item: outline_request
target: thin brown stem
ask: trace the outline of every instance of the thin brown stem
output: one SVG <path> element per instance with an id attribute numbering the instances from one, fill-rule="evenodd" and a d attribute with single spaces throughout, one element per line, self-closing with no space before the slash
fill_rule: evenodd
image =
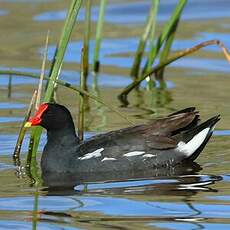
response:
<path id="1" fill-rule="evenodd" d="M 223 43 L 219 40 L 215 39 L 216 40 L 209 40 L 201 43 L 192 47 L 176 53 L 174 55 L 163 62 L 159 64 L 146 73 L 145 75 L 138 79 L 133 82 L 124 89 L 118 97 L 121 102 L 127 105 L 128 104 L 127 97 L 130 92 L 136 87 L 145 79 L 158 71 L 162 69 L 166 66 L 177 60 L 181 58 L 197 51 L 200 50 L 200 49 L 210 45 L 214 45 L 214 44 L 219 46 L 224 54 L 225 57 L 228 62 L 230 63 L 230 55 L 228 50 Z"/>
<path id="2" fill-rule="evenodd" d="M 37 96 L 36 102 L 35 105 L 35 109 L 37 110 L 40 104 L 42 91 L 42 85 L 45 73 L 45 69 L 47 57 L 48 51 L 49 35 L 49 30 L 47 33 L 45 44 L 45 49 L 44 51 L 42 64 L 40 78 L 38 87 Z"/>

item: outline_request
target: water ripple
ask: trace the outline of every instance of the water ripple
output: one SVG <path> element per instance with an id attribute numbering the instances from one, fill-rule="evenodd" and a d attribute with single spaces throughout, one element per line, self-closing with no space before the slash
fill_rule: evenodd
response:
<path id="1" fill-rule="evenodd" d="M 19 122 L 23 121 L 24 118 L 20 117 L 5 117 L 1 116 L 0 119 L 0 123 L 4 123 L 15 122 Z"/>
<path id="2" fill-rule="evenodd" d="M 133 2 L 126 3 L 118 4 L 120 3 L 113 4 L 109 4 L 106 9 L 105 20 L 108 23 L 126 24 L 130 24 L 145 23 L 146 17 L 148 13 L 151 3 L 150 1 L 142 1 L 138 2 Z M 192 20 L 217 19 L 226 17 L 230 17 L 229 9 L 230 5 L 228 0 L 219 0 L 217 5 L 215 0 L 204 0 L 200 1 L 198 0 L 194 0 L 188 2 L 182 14 L 182 20 Z M 157 17 L 157 22 L 162 22 L 167 21 L 170 17 L 171 13 L 173 9 L 177 3 L 177 0 L 164 0 L 160 5 L 159 9 L 159 13 Z M 65 9 L 60 11 L 47 11 L 33 17 L 33 20 L 38 21 L 53 21 L 64 20 L 67 13 Z M 91 13 L 92 17 L 92 21 L 97 21 L 99 10 L 99 6 L 94 6 L 96 7 L 92 7 Z M 79 13 L 77 19 L 79 22 L 84 20 L 85 11 L 83 8 Z M 124 21 L 124 14 L 126 18 Z M 207 10 L 207 5 L 209 6 Z"/>
<path id="3" fill-rule="evenodd" d="M 133 55 L 123 55 L 126 53 L 135 52 L 136 48 L 138 44 L 138 38 L 128 38 L 124 39 L 104 39 L 102 43 L 101 50 L 101 57 L 100 62 L 104 65 L 114 66 L 122 68 L 131 68 L 133 61 Z M 218 59 L 187 57 L 178 60 L 174 62 L 170 65 L 172 67 L 189 68 L 214 72 L 229 72 L 230 70 L 229 65 L 226 60 L 222 59 Z M 80 55 L 76 56 L 76 53 L 80 54 L 81 52 L 82 42 L 70 42 L 68 46 L 67 51 L 65 57 L 65 62 L 73 63 L 80 62 Z M 202 37 L 191 41 L 187 40 L 181 41 L 176 39 L 172 48 L 178 50 L 188 48 L 193 46 L 204 40 Z M 48 59 L 52 60 L 56 47 L 57 46 L 49 46 Z M 91 64 L 93 58 L 92 54 L 93 54 L 94 41 L 90 41 L 90 49 L 89 53 L 91 54 L 89 58 Z M 205 48 L 206 50 L 215 51 L 221 51 L 216 46 L 210 46 Z M 142 68 L 146 60 L 145 56 L 142 61 Z M 42 49 L 38 52 L 43 52 Z M 148 50 L 148 46 L 146 49 Z"/>
<path id="4" fill-rule="evenodd" d="M 213 134 L 215 135 L 213 136 L 230 136 L 230 130 L 214 130 Z"/>
<path id="5" fill-rule="evenodd" d="M 6 102 L 0 102 L 0 109 L 23 109 L 27 107 L 27 105 L 20 103 Z"/>

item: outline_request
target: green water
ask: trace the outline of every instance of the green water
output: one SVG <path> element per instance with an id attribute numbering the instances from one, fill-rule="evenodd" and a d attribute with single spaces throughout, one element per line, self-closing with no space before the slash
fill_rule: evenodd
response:
<path id="1" fill-rule="evenodd" d="M 8 98 L 8 76 L 0 76 L 0 223 L 0 229 L 230 229 L 230 171 L 229 167 L 230 159 L 230 110 L 229 77 L 230 67 L 217 46 L 208 47 L 173 64 L 166 69 L 165 76 L 168 88 L 163 91 L 156 89 L 151 92 L 143 91 L 131 93 L 129 97 L 130 105 L 126 108 L 120 106 L 117 96 L 126 85 L 130 83 L 129 71 L 148 10 L 150 1 L 108 1 L 101 54 L 102 67 L 98 79 L 98 87 L 93 89 L 93 76 L 88 77 L 91 91 L 101 96 L 105 101 L 116 107 L 132 121 L 137 124 L 146 122 L 153 118 L 159 117 L 188 106 L 196 106 L 204 119 L 216 114 L 221 114 L 221 120 L 217 125 L 214 135 L 201 155 L 195 162 L 199 165 L 195 170 L 165 177 L 161 176 L 138 180 L 104 183 L 77 186 L 75 189 L 64 191 L 50 190 L 42 186 L 36 187 L 28 176 L 22 173 L 18 177 L 11 157 L 13 152 L 19 128 L 32 94 L 37 85 L 37 81 L 27 78 L 13 76 L 11 98 Z M 51 59 L 63 25 L 66 9 L 71 1 L 57 0 L 44 1 L 14 0 L 2 1 L 0 3 L 0 48 L 1 60 L 0 69 L 13 69 L 39 73 L 47 30 L 50 30 L 50 41 L 48 59 Z M 190 0 L 184 12 L 173 47 L 173 51 L 187 48 L 209 39 L 220 39 L 230 49 L 229 20 L 230 1 L 226 0 L 215 1 L 211 0 Z M 128 122 L 99 104 L 91 100 L 90 110 L 86 115 L 86 138 L 95 134 L 128 126 Z M 77 85 L 79 81 L 79 56 L 82 45 L 84 12 L 80 12 L 78 23 L 68 48 L 61 75 L 62 79 Z M 77 110 L 78 96 L 73 92 L 60 86 L 57 97 L 58 102 L 67 106 L 71 111 L 75 120 L 77 119 Z M 162 3 L 158 19 L 159 23 L 158 34 L 176 1 L 164 0 Z M 97 1 L 93 1 L 94 5 L 92 12 L 92 39 L 89 50 L 93 50 L 96 21 L 98 10 Z M 27 142 L 23 147 L 22 161 L 26 158 Z M 40 147 L 41 152 L 46 140 L 45 132 Z"/>

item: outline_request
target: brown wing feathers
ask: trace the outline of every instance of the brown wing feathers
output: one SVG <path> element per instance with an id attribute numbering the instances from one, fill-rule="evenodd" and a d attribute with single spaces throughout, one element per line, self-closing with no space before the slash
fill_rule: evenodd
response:
<path id="1" fill-rule="evenodd" d="M 151 123 L 148 129 L 152 129 L 152 131 L 151 133 L 155 135 L 170 136 L 174 134 L 174 135 L 178 132 L 188 128 L 188 127 L 197 125 L 197 124 L 199 120 L 199 116 L 198 112 L 190 112 L 186 113 L 181 113 L 174 115 L 161 119 L 155 121 L 151 126 Z"/>
<path id="2" fill-rule="evenodd" d="M 146 143 L 147 146 L 152 148 L 159 149 L 164 149 L 175 148 L 179 140 L 175 137 L 181 134 L 180 133 L 194 127 L 198 124 L 199 120 L 199 116 L 198 112 L 194 111 L 196 109 L 194 108 L 188 108 L 172 114 L 165 118 L 157 120 L 153 123 L 149 125 L 147 129 L 143 130 L 144 131 L 143 136 L 145 137 Z M 153 130 L 152 131 L 151 133 L 149 129 Z"/>

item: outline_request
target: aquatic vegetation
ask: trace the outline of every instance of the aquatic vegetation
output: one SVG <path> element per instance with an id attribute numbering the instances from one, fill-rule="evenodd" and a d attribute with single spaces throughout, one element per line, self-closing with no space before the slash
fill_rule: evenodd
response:
<path id="1" fill-rule="evenodd" d="M 79 95 L 80 97 L 79 107 L 78 122 L 78 136 L 81 142 L 83 140 L 84 134 L 84 114 L 86 103 L 86 99 L 85 95 L 80 93 Z M 83 90 L 87 90 L 85 89 L 86 83 L 86 78 L 84 66 L 86 65 L 85 61 L 87 61 L 84 57 L 84 49 L 82 49 L 81 58 L 81 63 L 80 80 L 80 88 Z"/>
<path id="2" fill-rule="evenodd" d="M 139 74 L 140 67 L 146 44 L 148 38 L 151 33 L 151 41 L 150 39 L 151 44 L 151 46 L 154 40 L 154 36 L 156 24 L 156 19 L 159 3 L 159 1 L 152 0 L 151 6 L 149 14 L 147 18 L 146 25 L 144 31 L 141 36 L 139 42 L 134 58 L 133 65 L 132 65 L 130 74 L 131 76 L 134 80 L 138 78 Z M 148 60 L 148 63 L 150 63 L 150 60 Z M 149 55 L 153 52 L 148 52 L 150 53 Z"/>
<path id="3" fill-rule="evenodd" d="M 84 38 L 83 47 L 83 51 L 81 55 L 83 55 L 83 60 L 81 64 L 82 64 L 81 68 L 83 69 L 83 73 L 85 80 L 84 87 L 83 87 L 86 91 L 87 86 L 87 82 L 86 79 L 88 75 L 89 69 L 89 46 L 90 36 L 91 12 L 91 1 L 86 1 L 86 7 L 85 5 L 86 10 L 85 15 L 85 23 Z"/>
<path id="4" fill-rule="evenodd" d="M 202 48 L 213 44 L 218 45 L 221 49 L 227 61 L 230 63 L 230 54 L 228 50 L 221 41 L 217 40 L 209 40 L 211 41 L 206 41 L 192 47 L 176 53 L 167 59 L 160 63 L 154 67 L 144 75 L 129 85 L 122 91 L 118 97 L 121 101 L 123 103 L 127 105 L 128 104 L 127 95 L 144 80 L 150 76 L 157 73 L 167 66 L 168 65 L 177 60 L 192 53 L 193 53 Z"/>
<path id="5" fill-rule="evenodd" d="M 92 69 L 90 68 L 89 53 L 89 49 L 91 29 L 91 1 L 85 2 L 85 15 L 83 47 L 81 55 L 80 84 L 79 88 L 59 79 L 60 74 L 64 60 L 64 56 L 73 30 L 76 22 L 76 18 L 82 5 L 82 0 L 72 0 L 63 28 L 62 33 L 55 52 L 49 74 L 45 76 L 45 67 L 48 45 L 48 35 L 46 40 L 46 44 L 40 76 L 34 73 L 26 73 L 18 71 L 0 71 L 0 74 L 9 74 L 9 82 L 8 86 L 9 98 L 11 93 L 11 83 L 12 75 L 17 76 L 27 76 L 40 79 L 37 99 L 35 104 L 35 111 L 41 101 L 48 102 L 55 101 L 57 88 L 61 85 L 76 92 L 80 97 L 78 123 L 78 128 L 80 139 L 83 140 L 84 122 L 84 112 L 87 108 L 88 100 L 90 98 L 98 102 L 118 114 L 130 123 L 133 123 L 117 109 L 108 103 L 105 103 L 100 97 L 88 92 L 87 81 L 87 77 L 91 71 L 98 72 L 100 64 L 99 56 L 102 37 L 102 31 L 107 1 L 101 1 L 96 33 L 95 43 L 93 56 Z M 222 42 L 218 40 L 213 40 L 204 42 L 186 50 L 170 55 L 170 51 L 182 12 L 187 2 L 186 0 L 180 0 L 173 11 L 169 21 L 164 25 L 162 30 L 157 39 L 155 31 L 157 26 L 156 18 L 160 1 L 158 0 L 152 0 L 152 5 L 146 20 L 146 25 L 140 39 L 135 55 L 133 64 L 130 70 L 133 82 L 126 87 L 118 96 L 124 105 L 128 104 L 127 95 L 134 89 L 138 87 L 143 80 L 147 79 L 150 87 L 152 85 L 151 78 L 154 74 L 159 81 L 161 89 L 157 89 L 157 91 L 153 91 L 153 96 L 156 100 L 153 106 L 162 106 L 168 103 L 172 100 L 171 95 L 166 91 L 164 91 L 165 85 L 163 76 L 164 72 L 164 68 L 173 62 L 206 46 L 216 44 L 221 48 L 227 60 L 230 61 L 229 52 Z M 36 158 L 36 154 L 42 130 L 36 127 L 32 132 L 27 160 L 27 165 L 35 165 L 30 161 Z M 15 153 L 16 158 L 18 158 L 22 141 L 25 131 L 23 128 L 21 130 Z M 145 47 L 149 39 L 150 46 L 146 62 L 142 71 L 140 70 L 141 64 L 145 55 Z M 42 85 L 43 79 L 47 81 L 46 90 L 44 94 L 44 99 L 41 95 Z M 28 120 L 28 114 L 32 112 L 30 107 L 30 111 L 27 113 L 25 120 Z M 159 58 L 159 63 L 155 65 L 156 58 Z M 97 77 L 95 73 L 95 84 Z M 96 83 L 94 87 L 96 90 Z"/>
<path id="6" fill-rule="evenodd" d="M 201 119 L 205 120 L 210 116 L 220 112 L 222 119 L 218 123 L 207 147 L 194 164 L 182 167 L 173 167 L 152 171 L 154 176 L 138 174 L 134 180 L 129 179 L 134 176 L 124 173 L 129 180 L 107 181 L 112 174 L 102 174 L 102 182 L 96 183 L 95 177 L 90 184 L 83 182 L 70 190 L 44 187 L 45 181 L 40 179 L 41 170 L 40 163 L 41 152 L 46 141 L 46 132 L 42 133 L 36 158 L 27 154 L 31 134 L 28 129 L 21 146 L 21 153 L 15 160 L 15 167 L 12 160 L 12 155 L 23 118 L 27 111 L 33 92 L 38 89 L 41 72 L 45 69 L 40 100 L 36 100 L 43 102 L 46 89 L 48 85 L 54 55 L 71 1 L 52 1 L 10 0 L 2 2 L 2 6 L 9 14 L 1 17 L 2 32 L 8 36 L 1 36 L 1 55 L 0 98 L 0 151 L 1 193 L 0 202 L 0 224 L 2 229 L 64 229 L 68 228 L 73 229 L 122 229 L 169 228 L 182 229 L 229 229 L 230 205 L 230 185 L 229 168 L 230 156 L 229 131 L 230 109 L 228 105 L 230 99 L 229 88 L 230 84 L 229 65 L 225 59 L 229 57 L 227 49 L 221 49 L 226 55 L 224 59 L 217 41 L 209 41 L 216 38 L 224 43 L 225 47 L 230 47 L 229 23 L 229 1 L 188 1 L 184 9 L 166 60 L 171 59 L 179 50 L 182 51 L 208 40 L 209 46 L 169 64 L 164 70 L 163 81 L 167 85 L 162 87 L 155 76 L 161 71 L 151 74 L 150 88 L 145 79 L 127 95 L 129 106 L 122 107 L 117 95 L 134 80 L 129 76 L 140 38 L 144 32 L 146 20 L 150 12 L 152 0 L 142 1 L 107 1 L 104 18 L 99 55 L 100 68 L 97 74 L 92 74 L 96 30 L 101 1 L 91 1 L 91 14 L 88 69 L 86 91 L 79 83 L 83 73 L 80 58 L 89 21 L 85 20 L 87 1 L 83 1 L 62 64 L 61 71 L 55 85 L 52 97 L 56 102 L 70 108 L 76 129 L 79 123 L 80 99 L 85 94 L 86 102 L 83 110 L 84 139 L 113 130 L 131 126 L 124 115 L 136 125 L 147 123 L 154 119 L 160 118 L 187 106 L 196 106 L 202 115 Z M 143 54 L 137 79 L 144 76 L 143 69 L 149 58 L 151 48 L 156 45 L 158 39 L 179 1 L 159 1 L 155 30 L 150 31 Z M 138 155 L 149 161 L 154 156 L 131 150 L 125 153 L 127 158 L 132 158 Z M 165 40 L 153 64 L 149 65 L 149 72 L 159 64 L 163 50 L 168 40 Z M 50 29 L 48 53 L 46 64 L 44 58 L 46 33 Z M 115 157 L 100 158 L 103 164 L 110 161 L 115 163 Z M 43 20 L 36 20 L 36 15 L 45 15 L 50 18 Z M 94 156 L 96 160 L 101 151 L 99 147 Z M 84 156 L 79 156 L 81 161 L 88 161 Z M 36 111 L 34 104 L 31 116 Z M 94 151 L 88 151 L 87 158 Z M 57 181 L 64 181 L 61 176 Z M 29 168 L 24 167 L 28 163 Z"/>
<path id="7" fill-rule="evenodd" d="M 158 54 L 160 57 L 160 62 L 163 62 L 167 57 L 170 51 L 171 46 L 173 42 L 175 33 L 177 29 L 178 23 L 179 23 L 182 12 L 187 2 L 187 0 L 182 0 L 180 1 L 179 1 L 174 10 L 170 18 L 166 24 L 165 24 L 161 33 L 157 39 L 156 44 L 151 46 L 149 53 L 149 57 L 145 66 L 142 72 L 142 76 L 144 74 L 151 69 Z M 160 51 L 162 47 L 163 46 L 164 46 L 161 52 Z"/>
<path id="8" fill-rule="evenodd" d="M 37 90 L 35 90 L 33 95 L 31 99 L 31 101 L 26 114 L 20 128 L 18 137 L 15 148 L 13 155 L 14 161 L 15 161 L 15 165 L 19 166 L 21 164 L 20 159 L 20 153 L 23 141 L 26 131 L 25 124 L 28 120 L 32 112 L 32 110 L 35 104 L 35 102 L 37 98 Z"/>
<path id="9" fill-rule="evenodd" d="M 150 13 L 147 21 L 144 33 L 141 36 L 139 44 L 131 71 L 131 76 L 134 77 L 134 81 L 139 78 L 140 66 L 145 48 L 145 44 L 149 36 L 150 44 L 150 48 L 147 61 L 142 71 L 142 75 L 145 75 L 147 71 L 151 69 L 158 55 L 160 56 L 160 63 L 164 62 L 168 56 L 174 37 L 180 18 L 182 12 L 188 0 L 180 0 L 176 6 L 173 13 L 168 21 L 164 26 L 162 31 L 157 39 L 155 44 L 155 38 L 156 18 L 160 1 L 152 1 L 152 8 L 150 9 Z M 163 80 L 163 70 L 158 72 L 157 79 Z M 163 48 L 161 52 L 162 46 Z"/>
<path id="10" fill-rule="evenodd" d="M 50 74 L 48 83 L 46 91 L 44 97 L 44 102 L 49 102 L 53 100 L 54 89 L 55 89 L 56 84 L 56 80 L 58 79 L 61 69 L 62 64 L 63 62 L 65 51 L 67 47 L 72 31 L 75 24 L 76 18 L 81 6 L 81 0 L 75 0 L 77 1 L 72 1 L 67 16 L 63 29 L 57 48 L 53 61 L 52 67 L 50 71 Z M 30 143 L 29 152 L 31 151 L 32 157 L 34 157 L 35 158 L 42 130 L 39 126 L 38 128 L 34 129 L 32 135 L 33 138 Z"/>
<path id="11" fill-rule="evenodd" d="M 102 35 L 102 31 L 104 20 L 105 9 L 107 2 L 107 0 L 101 0 L 100 7 L 99 16 L 97 24 L 96 32 L 95 43 L 94 53 L 93 64 L 93 70 L 96 74 L 99 70 L 100 66 L 99 56 L 101 43 Z"/>

